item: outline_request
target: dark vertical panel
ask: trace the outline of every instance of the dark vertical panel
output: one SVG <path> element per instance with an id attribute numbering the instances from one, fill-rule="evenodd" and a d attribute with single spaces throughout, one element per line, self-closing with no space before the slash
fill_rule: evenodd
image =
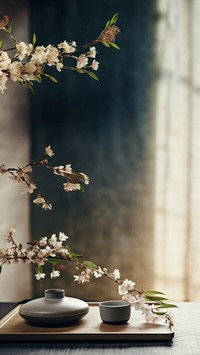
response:
<path id="1" fill-rule="evenodd" d="M 98 1 L 62 0 L 58 2 L 53 0 L 43 1 L 35 0 L 30 2 L 31 31 L 37 33 L 38 44 L 55 44 L 65 40 L 76 40 L 80 45 L 96 38 L 105 23 L 115 12 L 119 12 L 119 25 L 122 29 L 117 41 L 121 48 L 120 51 L 100 47 L 97 59 L 101 64 L 98 72 L 99 82 L 85 76 L 70 72 L 56 74 L 60 84 L 55 84 L 47 81 L 42 85 L 37 85 L 36 94 L 31 100 L 32 144 L 32 155 L 37 156 L 45 146 L 51 144 L 55 152 L 55 156 L 51 161 L 56 165 L 70 162 L 75 170 L 87 173 L 92 180 L 85 193 L 63 193 L 60 187 L 63 181 L 44 173 L 38 180 L 54 206 L 52 212 L 42 212 L 36 206 L 32 206 L 32 230 L 33 238 L 61 231 L 67 232 L 70 236 L 71 244 L 77 252 L 83 253 L 87 259 L 92 259 L 98 264 L 112 269 L 120 267 L 124 276 L 133 279 L 142 285 L 151 286 L 153 281 L 153 226 L 154 134 L 152 110 L 154 30 L 154 1 L 124 1 L 106 0 Z M 72 276 L 75 270 L 71 270 L 64 280 L 51 281 L 51 286 L 68 285 L 71 294 L 92 299 L 99 299 L 116 296 L 115 287 L 103 288 L 103 282 L 98 280 L 91 284 L 83 286 L 73 285 Z M 40 286 L 34 293 L 42 294 Z M 44 288 L 50 285 L 45 283 Z"/>

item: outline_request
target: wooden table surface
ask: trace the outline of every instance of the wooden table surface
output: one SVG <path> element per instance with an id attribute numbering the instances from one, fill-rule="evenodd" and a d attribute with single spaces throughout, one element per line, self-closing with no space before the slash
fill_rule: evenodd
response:
<path id="1" fill-rule="evenodd" d="M 18 343 L 0 343 L 0 354 L 5 355 L 65 355 L 69 354 L 72 355 L 86 355 L 91 354 L 100 355 L 104 354 L 113 355 L 132 355 L 130 354 L 144 355 L 200 355 L 200 303 L 196 302 L 183 303 L 177 303 L 179 308 L 174 310 L 175 318 L 175 338 L 170 342 L 130 342 L 128 343 L 120 342 L 110 343 L 97 342 L 93 343 L 61 343 L 63 342 L 55 343 L 42 343 L 32 342 L 26 343 L 22 342 Z M 11 304 L 2 304 L 0 306 L 0 316 L 7 312 Z"/>

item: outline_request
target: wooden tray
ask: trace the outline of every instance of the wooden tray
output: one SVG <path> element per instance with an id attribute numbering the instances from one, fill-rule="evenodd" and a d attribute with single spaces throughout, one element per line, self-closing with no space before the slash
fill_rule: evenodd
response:
<path id="1" fill-rule="evenodd" d="M 26 321 L 21 318 L 18 313 L 20 305 L 17 306 L 2 319 L 0 321 L 0 341 L 54 341 L 103 341 L 150 341 L 170 341 L 174 336 L 174 329 L 164 324 L 155 324 L 145 323 L 144 319 L 139 311 L 132 310 L 130 321 L 124 325 L 112 325 L 104 324 L 100 319 L 98 303 L 89 303 L 90 307 L 89 313 L 77 323 L 72 324 L 64 327 L 47 327 L 35 326 L 27 324 Z"/>

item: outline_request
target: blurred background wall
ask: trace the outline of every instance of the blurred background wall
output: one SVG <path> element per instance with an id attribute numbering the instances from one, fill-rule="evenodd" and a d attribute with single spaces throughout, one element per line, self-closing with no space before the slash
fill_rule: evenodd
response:
<path id="1" fill-rule="evenodd" d="M 0 97 L 0 164 L 4 164 L 9 167 L 14 167 L 24 165 L 29 161 L 30 155 L 29 109 L 29 96 L 27 90 L 18 85 L 13 85 L 9 83 L 5 95 Z M 16 183 L 12 181 L 7 176 L 0 176 L 0 246 L 4 246 L 3 237 L 11 227 L 16 229 L 16 243 L 26 243 L 30 238 L 30 213 L 28 197 L 20 194 L 20 190 Z M 0 301 L 5 300 L 9 301 L 22 299 L 31 296 L 32 293 L 31 272 L 29 264 L 25 267 L 20 264 L 13 266 L 4 266 L 0 279 Z M 29 25 L 28 4 L 26 0 L 23 0 L 19 3 L 8 1 L 1 1 L 0 8 L 0 18 L 2 19 L 4 15 L 8 14 L 13 23 L 13 35 L 17 38 L 23 38 L 26 42 L 29 37 Z M 1 30 L 0 37 L 9 47 L 14 45 L 12 41 L 7 42 L 8 36 Z"/>
<path id="2" fill-rule="evenodd" d="M 43 85 L 38 85 L 36 95 L 31 98 L 31 117 L 32 151 L 33 156 L 38 156 L 45 146 L 51 144 L 55 153 L 54 161 L 58 164 L 72 163 L 75 170 L 84 172 L 92 178 L 85 193 L 63 193 L 56 179 L 50 179 L 48 174 L 40 176 L 38 183 L 46 189 L 46 194 L 50 196 L 54 211 L 45 213 L 35 206 L 32 207 L 32 229 L 33 236 L 45 235 L 61 231 L 68 233 L 71 247 L 88 259 L 111 270 L 119 268 L 124 276 L 151 287 L 153 280 L 154 261 L 153 256 L 153 224 L 154 144 L 154 120 L 152 115 L 154 59 L 155 28 L 152 24 L 155 9 L 154 2 L 128 1 L 105 1 L 97 2 L 76 0 L 78 1 L 60 1 L 58 6 L 56 1 L 30 1 L 31 31 L 37 33 L 39 44 L 60 43 L 67 37 L 69 41 L 76 40 L 81 45 L 97 37 L 107 21 L 115 12 L 119 12 L 119 25 L 122 29 L 116 41 L 121 47 L 120 51 L 102 46 L 97 47 L 100 68 L 98 72 L 99 82 L 87 77 L 69 71 L 55 77 L 60 81 L 57 85 L 44 80 Z M 115 284 L 108 286 L 108 281 L 97 280 L 82 287 L 73 281 L 73 274 L 77 272 L 69 266 L 69 271 L 63 274 L 62 278 L 50 282 L 57 287 L 65 284 L 68 293 L 88 299 L 102 299 L 117 297 Z M 38 295 L 41 291 L 41 286 L 35 282 L 34 292 Z M 47 287 L 50 283 L 46 280 L 43 287 Z"/>
<path id="3" fill-rule="evenodd" d="M 61 178 L 44 173 L 38 176 L 38 184 L 53 204 L 53 210 L 44 212 L 34 205 L 23 203 L 18 212 L 24 210 L 24 220 L 17 218 L 21 228 L 29 227 L 32 240 L 61 231 L 68 233 L 70 246 L 77 252 L 83 254 L 85 258 L 109 269 L 119 268 L 123 277 L 136 281 L 137 285 L 161 290 L 175 300 L 199 300 L 200 286 L 198 276 L 200 243 L 199 238 L 199 151 L 198 147 L 199 119 L 199 30 L 200 0 L 182 1 L 149 0 L 145 2 L 128 0 L 117 2 L 113 0 L 99 2 L 74 0 L 48 1 L 31 0 L 23 3 L 20 14 L 25 12 L 30 26 L 24 25 L 21 40 L 27 39 L 28 32 L 37 34 L 37 45 L 46 45 L 75 40 L 80 45 L 96 38 L 106 22 L 115 12 L 119 13 L 119 26 L 122 30 L 116 41 L 121 49 L 98 47 L 97 60 L 101 63 L 98 72 L 99 82 L 73 72 L 66 71 L 61 74 L 50 71 L 59 80 L 58 85 L 47 80 L 35 86 L 36 95 L 28 98 L 29 112 L 26 100 L 24 114 L 17 114 L 17 119 L 23 119 L 23 139 L 19 134 L 17 144 L 29 157 L 29 145 L 31 145 L 30 159 L 39 156 L 47 145 L 51 145 L 56 155 L 51 159 L 52 165 L 71 163 L 75 170 L 84 172 L 90 176 L 90 183 L 84 192 L 63 193 Z M 29 274 L 29 282 L 25 282 L 21 288 L 29 295 L 31 289 L 29 285 L 31 280 L 33 297 L 41 296 L 46 287 L 64 287 L 68 295 L 88 299 L 98 300 L 117 297 L 116 286 L 99 279 L 83 286 L 73 283 L 73 276 L 77 271 L 69 266 L 61 278 L 53 280 L 46 279 L 42 285 L 34 280 L 34 272 Z M 11 92 L 9 88 L 2 99 L 10 102 L 9 109 L 13 112 Z M 24 101 L 28 93 L 19 87 L 17 93 Z M 4 206 L 5 221 L 11 220 L 7 214 L 8 207 Z M 12 9 L 12 1 L 6 1 L 7 11 Z M 5 161 L 9 139 L 2 153 Z M 10 127 L 7 134 L 16 135 L 16 131 Z M 11 272 L 16 273 L 16 266 L 10 266 Z M 5 125 L 5 119 L 1 110 L 1 120 Z M 12 26 L 20 26 L 16 19 Z M 17 165 L 20 161 L 12 156 Z M 29 224 L 28 211 L 31 211 Z M 26 140 L 28 146 L 22 147 Z"/>

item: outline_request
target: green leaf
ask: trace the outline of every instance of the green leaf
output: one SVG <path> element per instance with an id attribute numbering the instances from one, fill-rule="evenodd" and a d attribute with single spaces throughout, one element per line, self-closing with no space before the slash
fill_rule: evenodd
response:
<path id="1" fill-rule="evenodd" d="M 92 270 L 96 270 L 97 269 L 97 265 L 92 262 L 88 261 L 83 261 L 83 265 L 88 268 Z"/>
<path id="2" fill-rule="evenodd" d="M 80 255 L 75 253 L 71 253 L 70 255 L 70 259 L 74 262 L 79 262 L 79 259 L 82 258 L 82 255 Z"/>
<path id="3" fill-rule="evenodd" d="M 82 258 L 82 255 L 74 253 L 71 253 L 71 256 L 77 258 Z"/>
<path id="4" fill-rule="evenodd" d="M 43 82 L 42 81 L 42 79 L 41 75 L 37 75 L 36 78 L 39 83 Z"/>
<path id="5" fill-rule="evenodd" d="M 68 246 L 66 246 L 66 248 L 70 254 L 72 253 L 71 248 Z"/>
<path id="6" fill-rule="evenodd" d="M 23 247 L 21 243 L 19 244 L 19 248 L 21 251 Z"/>
<path id="7" fill-rule="evenodd" d="M 10 22 L 8 29 L 8 30 L 11 35 L 12 29 L 12 23 Z"/>
<path id="8" fill-rule="evenodd" d="M 110 20 L 108 20 L 105 26 L 106 29 L 110 24 Z"/>
<path id="9" fill-rule="evenodd" d="M 47 74 L 42 74 L 47 77 L 52 81 L 55 83 L 59 83 L 58 82 L 56 78 L 52 76 Z"/>
<path id="10" fill-rule="evenodd" d="M 159 316 L 165 315 L 166 313 L 166 311 L 162 312 L 158 312 L 154 310 L 153 313 Z"/>
<path id="11" fill-rule="evenodd" d="M 34 85 L 32 81 L 28 80 L 27 79 L 27 83 L 31 86 L 33 86 Z"/>
<path id="12" fill-rule="evenodd" d="M 110 25 L 114 24 L 114 22 L 115 24 L 118 18 L 118 13 L 116 13 L 112 18 L 110 21 Z"/>
<path id="13" fill-rule="evenodd" d="M 42 265 L 38 265 L 37 267 L 37 271 L 38 273 L 42 273 L 43 272 L 43 268 Z"/>
<path id="14" fill-rule="evenodd" d="M 119 51 L 120 47 L 116 44 L 117 43 L 111 42 L 108 44 L 110 45 L 116 49 L 118 49 Z"/>
<path id="15" fill-rule="evenodd" d="M 0 48 L 2 48 L 3 42 L 4 41 L 0 40 Z"/>
<path id="16" fill-rule="evenodd" d="M 58 260 L 55 258 L 48 258 L 48 262 L 52 264 L 54 264 L 58 263 Z"/>
<path id="17" fill-rule="evenodd" d="M 85 73 L 85 71 L 81 69 L 76 69 L 77 72 L 81 74 Z"/>
<path id="18" fill-rule="evenodd" d="M 173 304 L 170 304 L 164 303 L 160 305 L 155 309 L 160 309 L 165 308 L 163 309 L 168 308 L 177 308 L 179 307 Z"/>
<path id="19" fill-rule="evenodd" d="M 102 42 L 102 43 L 104 46 L 109 48 L 111 46 L 106 42 Z"/>
<path id="20" fill-rule="evenodd" d="M 154 294 L 166 295 L 164 293 L 159 291 L 153 290 L 147 290 L 145 293 L 145 295 L 153 295 L 151 294 L 156 295 Z"/>
<path id="21" fill-rule="evenodd" d="M 149 296 L 145 295 L 145 297 L 147 300 L 154 301 L 160 301 L 169 300 L 167 298 L 160 296 Z"/>
<path id="22" fill-rule="evenodd" d="M 33 36 L 32 41 L 33 46 L 35 44 L 37 39 L 36 38 L 36 34 L 34 32 Z"/>
<path id="23" fill-rule="evenodd" d="M 70 255 L 70 259 L 72 262 L 77 263 L 78 262 L 78 258 L 74 255 L 72 255 L 74 254 Z"/>
<path id="24" fill-rule="evenodd" d="M 31 82 L 26 82 L 27 84 L 27 86 L 33 95 L 35 95 L 35 92 L 31 84 L 29 83 Z"/>
<path id="25" fill-rule="evenodd" d="M 89 76 L 98 81 L 99 81 L 99 79 L 95 73 L 91 71 L 86 71 Z M 84 189 L 83 190 L 84 192 Z"/>
<path id="26" fill-rule="evenodd" d="M 10 23 L 8 28 L 4 28 L 4 32 L 5 31 L 10 34 L 11 34 L 12 30 L 12 23 Z"/>

